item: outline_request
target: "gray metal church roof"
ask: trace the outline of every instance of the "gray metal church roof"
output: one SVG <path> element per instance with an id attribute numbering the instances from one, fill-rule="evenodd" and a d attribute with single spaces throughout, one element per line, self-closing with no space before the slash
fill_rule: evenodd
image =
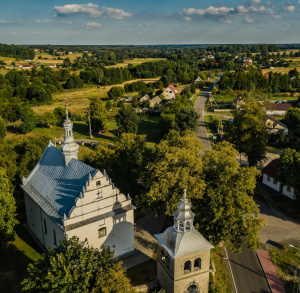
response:
<path id="1" fill-rule="evenodd" d="M 75 200 L 86 185 L 89 175 L 93 176 L 96 174 L 97 170 L 76 159 L 72 159 L 66 167 L 65 162 L 65 158 L 61 151 L 54 146 L 50 141 L 39 161 L 28 177 L 23 180 L 22 189 L 38 203 L 41 208 L 55 220 L 59 224 L 61 224 L 61 219 L 65 214 L 68 215 L 71 209 L 75 205 Z"/>

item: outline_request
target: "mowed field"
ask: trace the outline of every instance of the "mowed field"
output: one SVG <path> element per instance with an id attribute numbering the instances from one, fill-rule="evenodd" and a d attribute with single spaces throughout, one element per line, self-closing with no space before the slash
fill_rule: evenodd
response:
<path id="1" fill-rule="evenodd" d="M 52 112 L 57 107 L 65 105 L 65 100 L 67 99 L 69 107 L 71 112 L 77 114 L 82 114 L 88 107 L 92 99 L 98 97 L 103 98 L 107 98 L 107 92 L 114 86 L 119 86 L 123 87 L 126 84 L 131 83 L 142 80 L 146 83 L 150 83 L 159 80 L 159 78 L 151 78 L 147 79 L 138 79 L 127 81 L 121 84 L 108 86 L 98 86 L 94 85 L 86 86 L 81 89 L 68 90 L 53 95 L 53 103 L 50 105 L 45 105 L 32 107 L 35 113 L 39 115 L 44 114 L 48 112 Z M 134 93 L 130 93 L 130 97 L 136 94 Z"/>
<path id="2" fill-rule="evenodd" d="M 115 65 L 105 66 L 105 68 L 116 68 L 127 67 L 129 63 L 130 64 L 133 64 L 134 66 L 147 62 L 155 62 L 163 60 L 168 60 L 165 58 L 135 58 L 131 60 L 124 60 L 124 62 L 123 63 L 119 63 Z"/>

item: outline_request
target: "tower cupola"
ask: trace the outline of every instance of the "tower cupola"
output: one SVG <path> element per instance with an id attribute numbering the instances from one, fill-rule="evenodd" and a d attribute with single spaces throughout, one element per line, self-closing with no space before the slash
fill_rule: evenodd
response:
<path id="1" fill-rule="evenodd" d="M 65 163 L 67 166 L 69 162 L 74 158 L 74 159 L 78 159 L 77 155 L 79 150 L 79 146 L 78 145 L 75 141 L 73 135 L 73 124 L 71 120 L 68 115 L 68 109 L 66 104 L 66 118 L 63 124 L 64 130 L 64 141 L 60 149 L 62 149 L 61 150 L 65 157 Z"/>

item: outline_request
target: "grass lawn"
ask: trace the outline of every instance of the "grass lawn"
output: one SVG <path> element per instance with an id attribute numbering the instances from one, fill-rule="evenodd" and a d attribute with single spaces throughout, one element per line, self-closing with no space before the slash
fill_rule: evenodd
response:
<path id="1" fill-rule="evenodd" d="M 214 283 L 210 282 L 210 292 L 227 293 L 232 293 L 231 283 L 230 282 L 225 264 L 223 258 L 225 255 L 224 253 L 224 249 L 220 247 L 215 247 L 211 252 L 211 258 L 214 263 L 215 267 L 216 270 L 214 279 Z"/>
<path id="2" fill-rule="evenodd" d="M 144 284 L 149 283 L 154 281 L 157 274 L 157 263 L 154 259 L 149 259 L 149 260 L 128 270 L 127 273 L 128 278 L 130 278 L 131 282 L 132 285 L 135 286 Z"/>
<path id="3" fill-rule="evenodd" d="M 296 248 L 291 247 L 287 244 L 283 244 L 284 247 L 282 249 L 278 248 L 274 248 L 268 250 L 272 260 L 283 283 L 287 293 L 291 293 L 296 292 L 295 288 L 298 281 L 295 275 L 295 271 L 300 269 L 300 245 Z"/>
<path id="4" fill-rule="evenodd" d="M 41 258 L 41 254 L 42 252 L 26 230 L 23 225 L 19 224 L 16 228 L 17 235 L 14 242 L 10 243 L 6 249 L 0 250 L 0 288 L 2 293 L 19 293 L 21 290 L 20 282 L 27 276 L 27 268 L 28 264 Z"/>

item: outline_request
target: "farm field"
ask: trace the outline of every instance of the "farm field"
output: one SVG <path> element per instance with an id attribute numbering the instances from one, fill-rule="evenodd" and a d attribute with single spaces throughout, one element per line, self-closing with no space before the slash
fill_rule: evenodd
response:
<path id="1" fill-rule="evenodd" d="M 123 63 L 119 63 L 115 65 L 104 66 L 106 67 L 104 68 L 114 68 L 127 67 L 129 63 L 130 64 L 133 64 L 134 66 L 147 62 L 155 62 L 163 60 L 168 60 L 165 58 L 133 58 L 135 59 L 124 60 L 124 62 Z"/>

